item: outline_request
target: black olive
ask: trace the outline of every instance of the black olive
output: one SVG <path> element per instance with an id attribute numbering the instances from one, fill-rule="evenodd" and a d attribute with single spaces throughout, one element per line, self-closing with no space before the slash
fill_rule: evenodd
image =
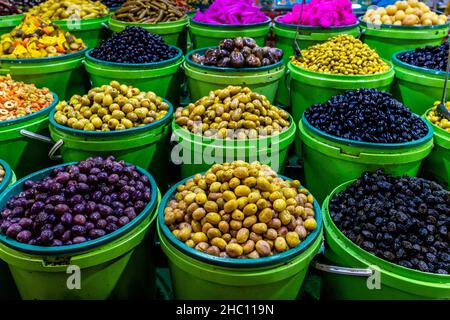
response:
<path id="1" fill-rule="evenodd" d="M 243 39 L 243 45 L 249 47 L 249 48 L 253 48 L 257 46 L 256 42 L 253 38 L 245 37 Z"/>
<path id="2" fill-rule="evenodd" d="M 252 55 L 251 55 L 247 57 L 246 62 L 249 67 L 257 67 L 261 66 L 261 61 L 256 56 Z"/>
<path id="3" fill-rule="evenodd" d="M 244 44 L 243 38 L 242 37 L 238 37 L 234 39 L 234 47 L 238 49 L 239 49 L 243 48 Z"/>
<path id="4" fill-rule="evenodd" d="M 237 52 L 235 51 L 231 53 L 230 58 L 230 63 L 231 67 L 238 68 L 240 68 L 244 66 L 245 64 L 245 59 L 241 52 Z"/>

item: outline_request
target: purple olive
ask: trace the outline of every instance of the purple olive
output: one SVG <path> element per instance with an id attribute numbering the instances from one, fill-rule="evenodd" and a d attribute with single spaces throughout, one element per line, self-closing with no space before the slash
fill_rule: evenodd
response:
<path id="1" fill-rule="evenodd" d="M 107 225 L 108 224 L 106 220 L 104 219 L 99 219 L 96 223 L 96 227 L 100 229 L 104 229 Z"/>
<path id="2" fill-rule="evenodd" d="M 116 231 L 118 228 L 118 226 L 116 224 L 112 223 L 108 223 L 106 227 L 105 226 L 105 230 L 109 233 Z"/>
<path id="3" fill-rule="evenodd" d="M 5 219 L 9 217 L 12 213 L 12 210 L 8 209 L 4 209 L 1 214 L 2 218 Z"/>
<path id="4" fill-rule="evenodd" d="M 94 212 L 90 214 L 89 219 L 94 222 L 99 221 L 97 220 L 101 219 L 101 214 L 98 212 Z"/>
<path id="5" fill-rule="evenodd" d="M 114 173 L 112 174 L 108 177 L 108 183 L 111 184 L 116 184 L 120 179 L 118 174 Z"/>
<path id="6" fill-rule="evenodd" d="M 66 242 L 70 240 L 72 236 L 71 232 L 72 231 L 68 230 L 66 231 L 65 231 L 61 237 L 61 239 L 60 240 L 64 242 Z"/>
<path id="7" fill-rule="evenodd" d="M 56 237 L 60 237 L 64 234 L 65 230 L 65 228 L 62 224 L 58 224 L 53 228 L 53 232 Z"/>
<path id="8" fill-rule="evenodd" d="M 19 224 L 23 229 L 27 229 L 30 228 L 33 222 L 31 219 L 27 218 L 21 218 L 19 222 Z M 28 242 L 27 240 L 26 242 Z"/>
<path id="9" fill-rule="evenodd" d="M 55 214 L 60 215 L 62 215 L 70 210 L 69 206 L 65 204 L 57 204 L 55 207 L 55 211 L 54 209 Z"/>
<path id="10" fill-rule="evenodd" d="M 85 235 L 86 231 L 86 228 L 83 226 L 78 225 L 74 225 L 71 229 L 72 233 L 72 235 L 77 236 L 81 236 Z"/>
<path id="11" fill-rule="evenodd" d="M 129 223 L 130 221 L 130 220 L 127 216 L 123 216 L 119 219 L 118 224 L 121 227 Z"/>
<path id="12" fill-rule="evenodd" d="M 88 192 L 90 189 L 89 185 L 88 185 L 85 183 L 78 183 L 77 187 L 77 191 L 83 194 Z"/>
<path id="13" fill-rule="evenodd" d="M 6 221 L 3 221 L 0 227 L 3 232 L 4 232 L 5 234 L 8 229 L 12 224 L 11 222 L 4 220 Z"/>
<path id="14" fill-rule="evenodd" d="M 103 236 L 107 234 L 106 233 L 104 230 L 100 229 L 93 229 L 89 231 L 89 237 L 93 239 L 95 239 Z"/>
<path id="15" fill-rule="evenodd" d="M 113 216 L 108 216 L 106 219 L 107 222 L 110 223 L 116 224 L 119 220 L 117 217 Z"/>
<path id="16" fill-rule="evenodd" d="M 71 214 L 67 212 L 63 214 L 61 218 L 61 222 L 64 226 L 68 226 L 72 225 L 73 221 L 73 218 Z"/>
<path id="17" fill-rule="evenodd" d="M 76 214 L 73 219 L 73 223 L 77 225 L 84 225 L 86 222 L 86 217 L 84 215 L 80 214 Z"/>
<path id="18" fill-rule="evenodd" d="M 60 240 L 56 239 L 54 239 L 52 243 L 52 246 L 62 246 L 63 244 L 64 243 Z"/>
<path id="19" fill-rule="evenodd" d="M 90 184 L 95 184 L 93 185 L 97 184 L 99 179 L 98 178 L 96 175 L 92 175 L 92 174 L 88 176 L 87 181 Z"/>
<path id="20" fill-rule="evenodd" d="M 11 238 L 15 238 L 18 234 L 18 233 L 22 231 L 22 227 L 18 224 L 16 223 L 10 225 L 6 232 L 6 235 Z"/>
<path id="21" fill-rule="evenodd" d="M 91 222 L 87 222 L 85 226 L 87 232 L 88 231 L 89 231 L 95 228 L 95 224 Z"/>
<path id="22" fill-rule="evenodd" d="M 54 235 L 52 231 L 47 229 L 43 231 L 42 231 L 40 236 L 41 240 L 42 243 L 47 244 L 53 243 L 52 242 L 54 238 Z"/>
<path id="23" fill-rule="evenodd" d="M 85 213 L 86 207 L 84 203 L 79 203 L 75 205 L 72 209 L 73 213 L 76 215 L 80 215 Z"/>
<path id="24" fill-rule="evenodd" d="M 89 171 L 90 176 L 91 175 L 96 175 L 96 176 L 100 174 L 102 172 L 99 168 L 95 167 L 93 168 Z"/>
<path id="25" fill-rule="evenodd" d="M 55 181 L 56 182 L 62 184 L 63 184 L 67 183 L 70 179 L 70 174 L 66 172 L 61 172 L 56 176 Z"/>
<path id="26" fill-rule="evenodd" d="M 12 212 L 10 216 L 10 217 L 14 217 L 21 216 L 23 215 L 25 211 L 23 207 L 15 207 L 12 211 Z"/>
<path id="27" fill-rule="evenodd" d="M 31 232 L 27 230 L 22 230 L 24 231 L 21 231 L 17 234 L 16 239 L 19 242 L 23 243 L 27 243 L 31 240 L 32 236 L 32 234 Z"/>

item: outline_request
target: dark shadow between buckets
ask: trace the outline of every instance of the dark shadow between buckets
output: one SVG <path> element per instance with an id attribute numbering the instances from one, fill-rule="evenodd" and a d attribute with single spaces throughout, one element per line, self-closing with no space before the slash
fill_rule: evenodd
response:
<path id="1" fill-rule="evenodd" d="M 140 214 L 134 219 L 124 226 L 111 233 L 99 238 L 82 243 L 55 247 L 49 247 L 32 245 L 21 243 L 8 237 L 4 234 L 0 234 L 0 242 L 5 245 L 18 251 L 34 255 L 57 256 L 64 256 L 83 252 L 88 250 L 97 248 L 118 238 L 126 234 L 135 228 L 150 215 L 157 206 L 157 198 L 158 190 L 154 178 L 145 170 L 139 167 L 136 167 L 138 171 L 149 179 L 151 192 L 151 197 L 149 202 Z M 0 208 L 4 209 L 9 199 L 15 195 L 23 191 L 23 183 L 28 180 L 37 181 L 47 176 L 56 168 L 69 166 L 77 163 L 77 161 L 51 167 L 26 176 L 15 183 L 4 193 L 0 196 Z"/>
<path id="2" fill-rule="evenodd" d="M 311 246 L 311 244 L 315 242 L 322 231 L 322 217 L 320 205 L 315 199 L 314 201 L 314 206 L 315 218 L 318 226 L 308 235 L 306 239 L 297 246 L 282 253 L 278 253 L 272 256 L 255 259 L 238 259 L 217 257 L 191 248 L 176 238 L 165 224 L 164 221 L 164 210 L 168 203 L 173 197 L 176 191 L 177 187 L 193 177 L 193 176 L 183 180 L 170 188 L 168 192 L 164 196 L 158 208 L 158 225 L 163 235 L 169 242 L 173 246 L 182 253 L 199 261 L 218 266 L 225 267 L 255 268 L 259 267 L 272 266 L 285 263 L 300 255 Z M 279 175 L 280 178 L 287 180 L 292 180 L 292 179 Z"/>
<path id="3" fill-rule="evenodd" d="M 0 195 L 4 190 L 8 189 L 7 188 L 10 184 L 13 177 L 13 174 L 11 169 L 7 162 L 3 161 L 5 160 L 0 159 L 0 167 L 2 167 L 5 172 L 5 176 L 4 176 L 2 181 L 0 184 Z"/>

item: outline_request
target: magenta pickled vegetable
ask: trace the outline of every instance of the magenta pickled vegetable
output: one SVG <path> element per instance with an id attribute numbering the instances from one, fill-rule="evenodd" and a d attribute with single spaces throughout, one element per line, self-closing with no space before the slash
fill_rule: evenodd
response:
<path id="1" fill-rule="evenodd" d="M 348 0 L 312 0 L 304 6 L 302 14 L 301 13 L 302 4 L 298 4 L 294 6 L 292 12 L 285 15 L 279 18 L 278 21 L 283 23 L 310 26 L 319 26 L 325 28 L 336 26 L 345 26 L 354 24 L 358 21 L 356 16 L 352 11 L 352 3 Z M 301 15 L 301 21 L 299 20 Z"/>
<path id="2" fill-rule="evenodd" d="M 194 21 L 213 24 L 251 24 L 265 22 L 268 18 L 259 8 L 253 4 L 253 0 L 215 0 L 211 6 L 205 12 L 197 12 L 193 19 Z"/>

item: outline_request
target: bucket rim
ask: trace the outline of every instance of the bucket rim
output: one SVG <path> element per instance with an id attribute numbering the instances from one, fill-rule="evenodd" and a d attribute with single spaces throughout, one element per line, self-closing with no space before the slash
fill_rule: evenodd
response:
<path id="1" fill-rule="evenodd" d="M 263 26 L 267 25 L 271 23 L 271 18 L 266 16 L 266 20 L 262 22 L 245 24 L 219 24 L 200 22 L 195 20 L 195 15 L 194 17 L 190 17 L 190 23 L 199 25 L 200 26 L 210 27 L 214 28 L 218 27 L 223 28 L 228 28 L 239 27 L 237 28 L 254 27 Z"/>
<path id="2" fill-rule="evenodd" d="M 444 77 L 445 76 L 447 72 L 439 70 L 434 69 L 430 69 L 422 67 L 415 66 L 402 61 L 398 58 L 398 56 L 405 53 L 415 51 L 413 50 L 403 50 L 393 54 L 392 59 L 393 64 L 404 68 L 408 70 L 427 74 L 440 76 Z"/>
<path id="3" fill-rule="evenodd" d="M 5 190 L 10 183 L 13 176 L 12 170 L 8 163 L 5 160 L 1 159 L 0 160 L 0 166 L 4 169 L 5 173 L 5 177 L 4 175 L 2 182 L 0 184 L 0 195 Z"/>
<path id="4" fill-rule="evenodd" d="M 389 69 L 383 72 L 376 73 L 372 74 L 364 74 L 348 75 L 329 73 L 319 72 L 300 67 L 296 65 L 290 61 L 288 63 L 288 68 L 293 71 L 305 73 L 314 76 L 323 76 L 337 80 L 341 80 L 345 78 L 356 79 L 367 79 L 373 77 L 386 76 L 394 71 L 394 67 L 393 63 L 387 60 L 380 58 L 389 65 Z"/>
<path id="5" fill-rule="evenodd" d="M 17 118 L 9 120 L 1 121 L 0 122 L 0 128 L 6 127 L 12 125 L 18 124 L 18 123 L 26 121 L 31 120 L 47 113 L 51 112 L 59 102 L 59 99 L 55 92 L 50 91 L 50 92 L 53 96 L 54 99 L 52 103 L 48 106 L 36 112 Z"/>
<path id="6" fill-rule="evenodd" d="M 96 19 L 97 21 L 104 20 L 108 20 L 110 16 L 110 12 L 111 14 L 109 7 L 108 8 L 108 14 L 105 15 L 100 17 L 95 18 L 81 19 L 79 20 L 81 24 L 82 22 L 89 23 L 95 22 Z M 62 24 L 66 22 L 70 21 L 70 19 L 62 19 L 58 20 L 53 20 L 52 23 L 58 24 Z"/>
<path id="7" fill-rule="evenodd" d="M 177 50 L 177 55 L 170 59 L 157 62 L 145 63 L 125 63 L 113 62 L 101 60 L 91 56 L 91 52 L 97 48 L 89 48 L 89 50 L 85 52 L 85 57 L 87 61 L 95 63 L 100 65 L 117 67 L 134 69 L 135 68 L 158 67 L 162 67 L 170 64 L 179 60 L 183 55 L 183 53 L 181 49 L 175 46 L 168 46 Z"/>
<path id="8" fill-rule="evenodd" d="M 216 46 L 212 46 L 210 47 L 200 48 L 189 51 L 185 56 L 185 60 L 187 64 L 201 69 L 220 72 L 251 72 L 264 71 L 268 70 L 275 69 L 284 65 L 283 59 L 274 64 L 266 66 L 256 67 L 237 68 L 229 67 L 221 67 L 211 66 L 199 64 L 191 60 L 191 56 L 195 53 L 205 53 L 208 49 L 219 48 Z M 284 56 L 284 51 L 283 54 Z"/>
<path id="9" fill-rule="evenodd" d="M 274 25 L 276 26 L 280 26 L 285 27 L 291 29 L 297 29 L 297 27 L 300 29 L 304 29 L 309 31 L 324 30 L 336 30 L 340 31 L 354 28 L 359 26 L 359 21 L 353 24 L 341 26 L 334 26 L 326 28 L 321 26 L 302 25 L 280 22 L 279 19 L 285 16 L 283 15 L 284 16 L 279 16 L 275 17 L 274 21 Z"/>
<path id="10" fill-rule="evenodd" d="M 399 31 L 402 30 L 427 30 L 440 29 L 447 28 L 450 26 L 450 22 L 445 23 L 445 24 L 426 26 L 401 26 L 385 24 L 374 24 L 373 23 L 374 27 L 370 27 L 367 22 L 363 21 L 363 16 L 357 18 L 361 26 L 372 29 L 376 29 L 381 27 L 387 29 L 394 29 Z"/>
<path id="11" fill-rule="evenodd" d="M 0 232 L 0 243 L 8 247 L 18 251 L 34 255 L 66 255 L 83 252 L 92 249 L 97 248 L 102 245 L 118 238 L 128 233 L 140 224 L 154 209 L 157 205 L 158 188 L 153 177 L 149 172 L 138 166 L 135 166 L 137 171 L 146 176 L 149 180 L 151 195 L 150 200 L 139 215 L 124 226 L 119 228 L 115 231 L 99 238 L 87 241 L 83 243 L 53 247 L 39 246 L 21 243 L 8 237 L 4 234 Z M 7 191 L 0 195 L 0 203 L 6 202 L 13 196 L 17 194 L 14 189 L 18 187 L 22 187 L 23 183 L 28 180 L 41 179 L 51 173 L 54 168 L 65 167 L 79 163 L 80 162 L 70 162 L 46 168 L 28 175 L 14 183 Z M 1 209 L 5 209 L 3 204 Z M 126 163 L 128 166 L 133 164 Z"/>
<path id="12" fill-rule="evenodd" d="M 364 260 L 368 260 L 363 255 L 367 255 L 374 261 L 373 265 L 379 266 L 383 271 L 392 273 L 396 270 L 417 276 L 414 280 L 418 278 L 422 281 L 423 277 L 434 277 L 438 280 L 446 279 L 446 280 L 450 279 L 450 274 L 440 274 L 420 271 L 412 268 L 407 268 L 378 257 L 371 253 L 361 248 L 344 235 L 340 229 L 336 225 L 331 217 L 329 209 L 329 203 L 337 193 L 344 191 L 348 186 L 359 179 L 354 179 L 343 183 L 336 187 L 327 197 L 324 201 L 322 208 L 324 227 L 328 231 L 338 235 L 341 239 L 345 239 L 344 242 L 346 245 L 346 250 L 350 249 Z M 331 230 L 327 229 L 327 224 L 329 224 Z M 395 275 L 396 277 L 400 276 L 396 271 Z M 388 270 L 383 266 L 388 266 Z M 412 279 L 406 276 L 405 278 Z M 363 256 L 361 257 L 361 252 Z"/>
<path id="13" fill-rule="evenodd" d="M 22 64 L 34 63 L 41 62 L 51 62 L 49 63 L 56 61 L 64 60 L 80 56 L 84 56 L 86 52 L 90 49 L 83 41 L 83 43 L 86 47 L 83 49 L 79 51 L 64 55 L 52 57 L 41 58 L 37 58 L 15 59 L 10 59 L 0 58 L 0 63 Z"/>
<path id="14" fill-rule="evenodd" d="M 189 247 L 175 237 L 164 222 L 164 210 L 167 204 L 173 197 L 178 186 L 193 178 L 195 176 L 191 176 L 182 180 L 174 185 L 167 191 L 162 199 L 158 208 L 158 224 L 163 234 L 172 245 L 181 252 L 196 260 L 218 266 L 227 267 L 237 267 L 250 268 L 276 265 L 288 261 L 304 252 L 316 241 L 318 236 L 322 232 L 323 220 L 320 205 L 314 197 L 314 209 L 317 227 L 296 247 L 275 255 L 256 259 L 239 259 L 218 257 L 204 253 Z M 277 175 L 285 180 L 293 180 L 282 175 Z M 200 173 L 204 174 L 205 172 Z"/>
<path id="15" fill-rule="evenodd" d="M 92 137 L 122 136 L 143 132 L 167 123 L 171 118 L 174 111 L 173 106 L 168 100 L 164 99 L 162 100 L 169 105 L 169 109 L 167 114 L 162 118 L 158 120 L 148 124 L 138 127 L 134 127 L 130 129 L 121 130 L 105 131 L 85 131 L 83 130 L 70 128 L 62 125 L 56 122 L 53 115 L 57 112 L 55 108 L 50 112 L 49 117 L 49 121 L 50 125 L 56 129 L 65 133 L 77 136 Z"/>
<path id="16" fill-rule="evenodd" d="M 175 24 L 181 22 L 181 21 L 186 22 L 186 21 L 183 20 L 188 20 L 189 23 L 189 18 L 188 16 L 185 12 L 185 15 L 181 18 L 175 21 L 163 22 L 153 23 L 155 24 L 150 23 L 134 22 L 124 21 L 116 19 L 111 15 L 108 21 L 111 23 L 118 25 L 122 25 L 137 26 L 141 25 L 150 26 L 154 26 L 163 25 L 167 26 L 171 24 Z M 117 10 L 121 8 L 122 7 L 117 7 Z M 113 14 L 116 12 L 112 12 Z M 111 8 L 110 11 L 112 10 Z"/>
<path id="17" fill-rule="evenodd" d="M 413 113 L 413 115 L 420 119 L 427 126 L 428 130 L 427 134 L 423 137 L 417 140 L 401 143 L 376 143 L 360 141 L 346 139 L 329 134 L 321 130 L 314 127 L 306 118 L 303 112 L 301 122 L 309 131 L 323 138 L 328 139 L 333 142 L 356 147 L 363 147 L 373 149 L 394 149 L 399 148 L 403 149 L 420 146 L 433 139 L 433 133 L 434 135 L 433 127 L 426 121 L 421 117 Z"/>
<path id="18" fill-rule="evenodd" d="M 200 137 L 202 138 L 202 142 L 205 142 L 210 143 L 216 141 L 234 141 L 235 143 L 240 142 L 244 142 L 255 143 L 262 140 L 263 139 L 271 140 L 272 137 L 278 137 L 291 131 L 296 131 L 297 127 L 294 120 L 293 121 L 292 115 L 289 114 L 289 117 L 290 125 L 288 128 L 281 132 L 276 135 L 272 136 L 273 135 L 258 138 L 241 140 L 233 139 L 235 140 L 220 139 L 216 138 L 206 137 L 202 135 L 198 135 L 182 127 L 175 122 L 174 118 L 172 122 L 172 128 L 175 130 L 171 130 L 175 133 L 175 131 L 182 132 L 186 135 L 190 137 Z"/>

